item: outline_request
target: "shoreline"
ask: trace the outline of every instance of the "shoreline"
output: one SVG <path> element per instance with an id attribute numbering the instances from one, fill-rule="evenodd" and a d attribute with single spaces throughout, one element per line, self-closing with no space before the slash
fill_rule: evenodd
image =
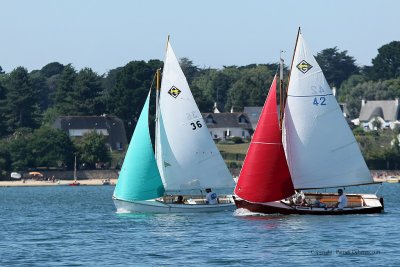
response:
<path id="1" fill-rule="evenodd" d="M 51 186 L 66 186 L 72 183 L 74 181 L 72 180 L 56 180 L 55 182 L 49 181 L 42 181 L 30 179 L 26 179 L 25 181 L 21 180 L 9 181 L 0 181 L 0 187 L 28 187 Z M 103 183 L 104 179 L 86 179 L 82 180 L 78 180 L 79 184 L 82 186 L 98 186 L 103 185 Z M 387 182 L 389 182 L 388 181 L 387 177 L 374 177 L 374 182 L 378 183 Z M 113 178 L 115 179 L 110 179 L 110 183 L 109 185 L 115 186 L 118 180 L 119 179 Z M 400 183 L 400 178 L 399 181 Z"/>
<path id="2" fill-rule="evenodd" d="M 25 181 L 21 180 L 11 181 L 0 181 L 0 187 L 22 187 L 43 186 L 66 186 L 72 183 L 74 181 L 72 180 L 56 180 L 55 182 L 49 181 L 41 181 L 30 179 L 26 179 Z M 103 180 L 105 179 L 87 179 L 83 180 L 78 180 L 79 184 L 82 186 L 96 186 L 103 185 Z M 110 179 L 110 185 L 115 185 L 118 179 Z"/>

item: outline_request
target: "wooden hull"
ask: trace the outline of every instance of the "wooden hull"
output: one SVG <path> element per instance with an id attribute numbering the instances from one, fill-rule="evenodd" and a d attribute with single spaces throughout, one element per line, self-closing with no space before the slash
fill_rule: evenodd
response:
<path id="1" fill-rule="evenodd" d="M 236 209 L 233 199 L 230 203 L 218 204 L 213 205 L 203 204 L 183 204 L 165 203 L 161 201 L 155 199 L 142 201 L 126 201 L 113 198 L 114 203 L 119 213 L 188 213 L 209 212 L 232 211 Z"/>
<path id="2" fill-rule="evenodd" d="M 292 214 L 307 215 L 336 215 L 359 214 L 368 214 L 379 213 L 383 212 L 384 208 L 383 203 L 383 198 L 379 199 L 376 195 L 353 195 L 360 197 L 365 205 L 354 207 L 346 207 L 343 209 L 321 208 L 318 208 L 310 206 L 290 205 L 285 201 L 280 201 L 261 203 L 254 203 L 235 197 L 235 203 L 237 208 L 243 208 L 255 213 L 272 214 L 281 214 L 288 215 Z"/>

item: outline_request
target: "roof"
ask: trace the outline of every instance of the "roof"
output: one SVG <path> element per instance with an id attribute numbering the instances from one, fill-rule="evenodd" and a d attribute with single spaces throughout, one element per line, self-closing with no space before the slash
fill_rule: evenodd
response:
<path id="1" fill-rule="evenodd" d="M 252 126 L 252 129 L 255 129 L 257 125 L 263 107 L 261 106 L 257 107 L 255 106 L 251 106 L 249 107 L 244 107 L 244 113 L 246 113 L 249 119 Z"/>
<path id="2" fill-rule="evenodd" d="M 238 112 L 235 112 L 231 113 L 202 113 L 202 115 L 206 123 L 208 128 L 237 128 L 252 129 L 252 127 L 250 121 L 248 117 L 245 113 Z M 207 118 L 212 119 L 212 123 L 207 123 Z"/>
<path id="3" fill-rule="evenodd" d="M 107 141 L 111 144 L 115 144 L 116 142 L 120 142 L 124 144 L 123 145 L 127 144 L 127 140 L 126 135 L 125 128 L 122 120 L 114 116 L 105 116 L 59 116 L 53 124 L 53 127 L 66 131 L 71 134 L 71 130 L 83 130 L 106 129 L 108 134 Z"/>
<path id="4" fill-rule="evenodd" d="M 398 100 L 374 100 L 372 101 L 363 101 L 363 105 L 361 107 L 359 119 L 361 121 L 369 121 L 373 118 L 378 116 L 382 118 L 386 121 L 395 121 L 399 119 L 399 104 Z"/>
<path id="5" fill-rule="evenodd" d="M 347 104 L 345 103 L 339 103 L 339 105 L 341 109 L 343 114 L 345 114 L 345 117 L 349 117 L 350 112 L 349 111 L 347 107 Z"/>

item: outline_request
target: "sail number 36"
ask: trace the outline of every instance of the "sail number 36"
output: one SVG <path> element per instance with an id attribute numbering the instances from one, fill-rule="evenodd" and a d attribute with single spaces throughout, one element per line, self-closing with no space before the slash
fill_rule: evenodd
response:
<path id="1" fill-rule="evenodd" d="M 197 128 L 201 128 L 202 126 L 201 122 L 199 121 L 194 122 L 196 123 L 193 122 L 189 124 L 193 127 L 192 130 L 196 130 Z"/>
<path id="2" fill-rule="evenodd" d="M 313 101 L 313 105 L 317 105 L 315 106 L 322 105 L 326 105 L 326 97 L 315 97 Z"/>

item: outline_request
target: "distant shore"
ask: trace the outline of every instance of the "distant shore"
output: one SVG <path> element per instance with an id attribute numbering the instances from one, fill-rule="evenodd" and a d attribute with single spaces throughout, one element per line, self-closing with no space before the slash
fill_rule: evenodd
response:
<path id="1" fill-rule="evenodd" d="M 30 179 L 25 179 L 27 180 L 4 181 L 0 181 L 0 187 L 21 187 L 26 186 L 24 187 L 39 186 L 63 186 L 71 184 L 74 180 L 57 180 L 53 182 L 54 181 L 45 181 Z M 87 179 L 83 180 L 78 180 L 79 184 L 82 186 L 94 186 L 103 185 L 103 183 L 104 179 Z M 110 185 L 115 185 L 117 181 L 117 179 L 110 179 Z"/>
<path id="2" fill-rule="evenodd" d="M 53 182 L 52 181 L 48 181 L 29 179 L 25 179 L 27 180 L 4 181 L 0 181 L 0 187 L 18 187 L 45 186 L 65 186 L 70 184 L 74 181 L 72 180 L 57 180 Z M 78 180 L 81 186 L 96 186 L 103 185 L 103 183 L 104 179 L 85 179 L 83 180 Z M 386 182 L 388 181 L 388 177 L 374 177 L 374 182 Z M 118 179 L 109 179 L 110 184 L 108 185 L 116 185 Z M 399 177 L 395 177 L 400 180 Z"/>

